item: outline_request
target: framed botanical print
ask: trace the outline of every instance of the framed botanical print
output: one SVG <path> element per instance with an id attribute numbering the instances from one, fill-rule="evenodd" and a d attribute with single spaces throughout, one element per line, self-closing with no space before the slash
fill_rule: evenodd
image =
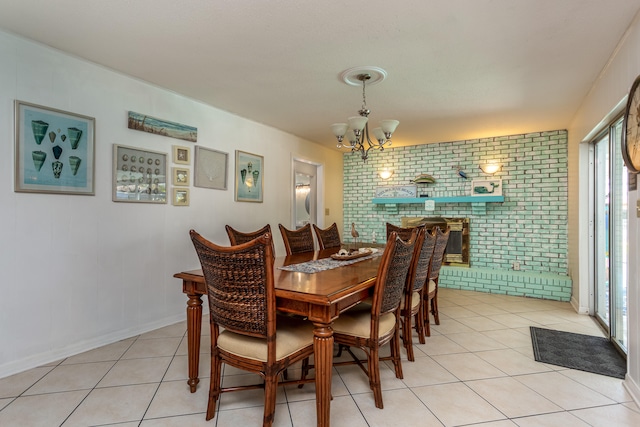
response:
<path id="1" fill-rule="evenodd" d="M 258 155 L 236 150 L 235 175 L 235 200 L 245 202 L 263 202 L 264 159 L 263 156 Z"/>

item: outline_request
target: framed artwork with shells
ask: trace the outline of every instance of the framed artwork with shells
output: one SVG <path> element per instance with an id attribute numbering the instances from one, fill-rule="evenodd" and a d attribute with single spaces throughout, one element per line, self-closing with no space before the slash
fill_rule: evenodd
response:
<path id="1" fill-rule="evenodd" d="M 248 153 L 240 150 L 236 150 L 235 173 L 235 201 L 242 202 L 263 202 L 264 161 L 264 157 L 260 155 Z"/>
<path id="2" fill-rule="evenodd" d="M 215 150 L 196 145 L 195 147 L 194 170 L 194 186 L 214 189 L 227 190 L 228 160 L 228 153 Z"/>
<path id="3" fill-rule="evenodd" d="M 84 195 L 94 195 L 95 165 L 95 118 L 52 108 L 15 100 L 15 174 L 14 191 L 19 192 L 50 193 Z"/>
<path id="4" fill-rule="evenodd" d="M 167 204 L 167 153 L 153 151 L 114 144 L 113 159 L 113 193 L 112 198 L 113 202 L 161 203 Z"/>

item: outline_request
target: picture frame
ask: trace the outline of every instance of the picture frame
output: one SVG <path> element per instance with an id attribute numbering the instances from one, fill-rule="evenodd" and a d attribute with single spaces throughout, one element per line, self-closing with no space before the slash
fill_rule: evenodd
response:
<path id="1" fill-rule="evenodd" d="M 496 196 L 502 196 L 503 192 L 502 179 L 480 179 L 478 180 L 472 180 L 471 191 L 471 196 L 477 197 Z"/>
<path id="2" fill-rule="evenodd" d="M 79 114 L 21 101 L 15 99 L 15 169 L 14 192 L 49 193 L 81 195 L 94 195 L 95 173 L 95 118 Z"/>
<path id="3" fill-rule="evenodd" d="M 227 190 L 228 162 L 228 153 L 223 152 L 199 146 L 195 146 L 194 169 L 194 186 L 213 189 Z"/>
<path id="4" fill-rule="evenodd" d="M 158 118 L 145 114 L 128 111 L 128 127 L 129 129 L 141 131 L 173 138 L 185 140 L 191 142 L 197 142 L 197 129 L 196 127 L 183 124 Z"/>
<path id="5" fill-rule="evenodd" d="M 188 147 L 173 145 L 173 163 L 178 164 L 191 164 L 191 152 L 190 147 Z"/>
<path id="6" fill-rule="evenodd" d="M 264 166 L 264 157 L 259 155 L 237 150 L 236 149 L 235 170 L 235 201 L 242 202 L 254 202 L 263 203 Z"/>
<path id="7" fill-rule="evenodd" d="M 188 188 L 173 188 L 172 199 L 172 204 L 175 206 L 189 206 L 190 198 L 190 193 Z"/>
<path id="8" fill-rule="evenodd" d="M 172 182 L 174 186 L 189 186 L 190 178 L 190 172 L 188 168 L 176 167 L 172 167 Z"/>
<path id="9" fill-rule="evenodd" d="M 117 202 L 149 203 L 162 204 L 167 204 L 167 153 L 114 144 L 113 149 L 113 186 L 112 201 Z"/>

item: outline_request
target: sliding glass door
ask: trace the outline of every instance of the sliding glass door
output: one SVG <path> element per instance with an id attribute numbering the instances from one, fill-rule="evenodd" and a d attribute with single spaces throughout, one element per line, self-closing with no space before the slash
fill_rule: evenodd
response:
<path id="1" fill-rule="evenodd" d="M 627 198 L 628 172 L 623 163 L 620 151 L 622 130 L 622 122 L 620 118 L 610 125 L 594 142 L 593 206 L 594 212 L 593 256 L 594 298 L 595 316 L 608 332 L 613 342 L 625 353 L 627 348 L 627 261 L 628 257 Z"/>

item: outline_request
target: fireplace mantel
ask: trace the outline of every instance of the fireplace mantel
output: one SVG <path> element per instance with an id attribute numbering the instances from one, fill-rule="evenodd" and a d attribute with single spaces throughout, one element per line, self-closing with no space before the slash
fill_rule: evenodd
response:
<path id="1" fill-rule="evenodd" d="M 407 198 L 373 198 L 372 203 L 379 205 L 384 205 L 385 209 L 390 213 L 397 214 L 399 210 L 399 205 L 412 204 L 425 204 L 425 202 L 432 201 L 435 203 L 470 203 L 474 214 L 482 215 L 486 214 L 486 203 L 501 203 L 505 200 L 504 196 L 451 196 L 449 197 L 429 197 Z"/>

